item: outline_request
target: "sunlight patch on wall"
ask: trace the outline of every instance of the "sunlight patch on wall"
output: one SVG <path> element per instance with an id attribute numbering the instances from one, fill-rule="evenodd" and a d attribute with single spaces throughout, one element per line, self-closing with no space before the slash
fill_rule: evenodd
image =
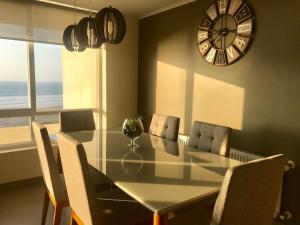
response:
<path id="1" fill-rule="evenodd" d="M 186 70 L 160 61 L 157 61 L 157 69 L 156 92 L 156 112 L 158 113 L 180 117 L 180 132 L 184 132 L 184 128 L 185 120 L 184 122 L 185 108 L 186 85 L 187 79 L 187 74 Z"/>
<path id="2" fill-rule="evenodd" d="M 216 124 L 228 126 L 234 129 L 242 130 L 243 122 L 244 106 L 244 102 L 245 92 L 244 88 L 234 85 L 199 74 L 195 73 L 194 75 L 193 102 L 193 106 L 192 119 L 206 122 Z"/>

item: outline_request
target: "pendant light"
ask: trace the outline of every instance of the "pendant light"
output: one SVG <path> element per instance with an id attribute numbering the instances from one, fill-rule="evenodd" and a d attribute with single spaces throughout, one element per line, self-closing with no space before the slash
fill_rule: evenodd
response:
<path id="1" fill-rule="evenodd" d="M 98 37 L 102 40 L 103 43 L 114 44 L 119 44 L 123 39 L 125 35 L 126 31 L 126 22 L 124 17 L 120 11 L 110 6 L 105 8 L 104 8 L 99 11 L 95 18 L 96 24 L 96 29 Z"/>
<path id="2" fill-rule="evenodd" d="M 89 17 L 86 17 L 81 20 L 78 24 L 78 31 L 77 35 L 80 46 L 82 46 L 90 48 L 99 48 L 102 44 L 102 43 L 101 39 L 97 36 L 96 31 L 95 19 L 92 17 L 91 6 L 91 0 L 90 1 L 90 13 Z"/>
<path id="3" fill-rule="evenodd" d="M 86 46 L 81 46 L 78 40 L 78 26 L 76 23 L 77 19 L 76 10 L 76 0 L 74 0 L 74 25 L 70 25 L 64 30 L 63 37 L 63 43 L 67 50 L 72 51 L 76 51 L 81 52 L 85 50 L 86 48 Z"/>

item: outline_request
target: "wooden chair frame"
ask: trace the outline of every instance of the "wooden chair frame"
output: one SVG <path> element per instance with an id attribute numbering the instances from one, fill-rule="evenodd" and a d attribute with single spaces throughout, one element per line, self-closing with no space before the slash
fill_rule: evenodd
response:
<path id="1" fill-rule="evenodd" d="M 57 202 L 55 198 L 51 194 L 47 188 L 46 186 L 45 188 L 44 199 L 43 208 L 41 225 L 45 225 L 46 219 L 47 218 L 49 202 L 51 201 L 52 204 L 54 208 L 53 219 L 53 225 L 60 225 L 60 224 L 62 213 L 63 208 L 69 206 L 69 202 L 68 200 L 60 201 Z"/>
<path id="2" fill-rule="evenodd" d="M 84 225 L 84 224 L 79 217 L 74 211 L 72 208 L 71 220 L 70 221 L 70 225 Z"/>

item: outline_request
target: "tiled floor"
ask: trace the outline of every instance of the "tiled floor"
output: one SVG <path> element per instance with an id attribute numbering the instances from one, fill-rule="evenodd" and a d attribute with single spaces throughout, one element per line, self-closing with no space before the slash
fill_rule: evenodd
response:
<path id="1" fill-rule="evenodd" d="M 40 179 L 32 181 L 22 184 L 18 183 L 11 185 L 0 185 L 0 225 L 40 225 L 41 215 L 42 211 L 43 195 L 44 188 L 43 187 L 43 183 Z M 65 225 L 69 224 L 70 209 L 65 209 L 63 215 L 61 225 Z M 52 206 L 50 206 L 48 211 L 48 215 L 46 225 L 52 225 L 52 212 L 53 214 Z M 273 225 L 279 225 L 278 223 Z"/>
<path id="2" fill-rule="evenodd" d="M 26 183 L 0 187 L 0 225 L 40 225 L 41 217 L 42 213 L 43 193 L 44 193 L 43 184 L 40 179 L 35 181 Z M 61 224 L 69 224 L 69 220 L 70 210 L 64 210 L 63 220 Z M 52 216 L 53 210 L 52 206 L 49 206 L 48 215 L 46 225 L 52 225 Z"/>

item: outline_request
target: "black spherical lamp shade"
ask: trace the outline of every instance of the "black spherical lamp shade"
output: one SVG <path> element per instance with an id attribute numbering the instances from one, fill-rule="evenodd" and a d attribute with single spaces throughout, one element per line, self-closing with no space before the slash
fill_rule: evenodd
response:
<path id="1" fill-rule="evenodd" d="M 102 40 L 103 43 L 115 44 L 119 44 L 123 39 L 125 35 L 126 31 L 126 22 L 124 17 L 120 11 L 116 9 L 111 7 L 106 7 L 108 8 L 104 8 L 98 12 L 95 19 L 96 23 L 96 29 L 98 37 Z"/>
<path id="2" fill-rule="evenodd" d="M 96 31 L 95 19 L 92 17 L 86 17 L 82 19 L 78 24 L 77 36 L 80 46 L 91 48 L 98 48 L 100 47 L 102 43 L 101 39 L 97 36 Z"/>
<path id="3" fill-rule="evenodd" d="M 86 48 L 85 46 L 81 46 L 79 42 L 78 41 L 77 35 L 78 31 L 78 28 L 76 24 L 72 25 L 69 25 L 65 30 L 63 34 L 63 40 L 64 46 L 65 46 L 67 50 L 72 51 L 72 52 L 75 51 L 81 52 L 85 50 Z"/>

